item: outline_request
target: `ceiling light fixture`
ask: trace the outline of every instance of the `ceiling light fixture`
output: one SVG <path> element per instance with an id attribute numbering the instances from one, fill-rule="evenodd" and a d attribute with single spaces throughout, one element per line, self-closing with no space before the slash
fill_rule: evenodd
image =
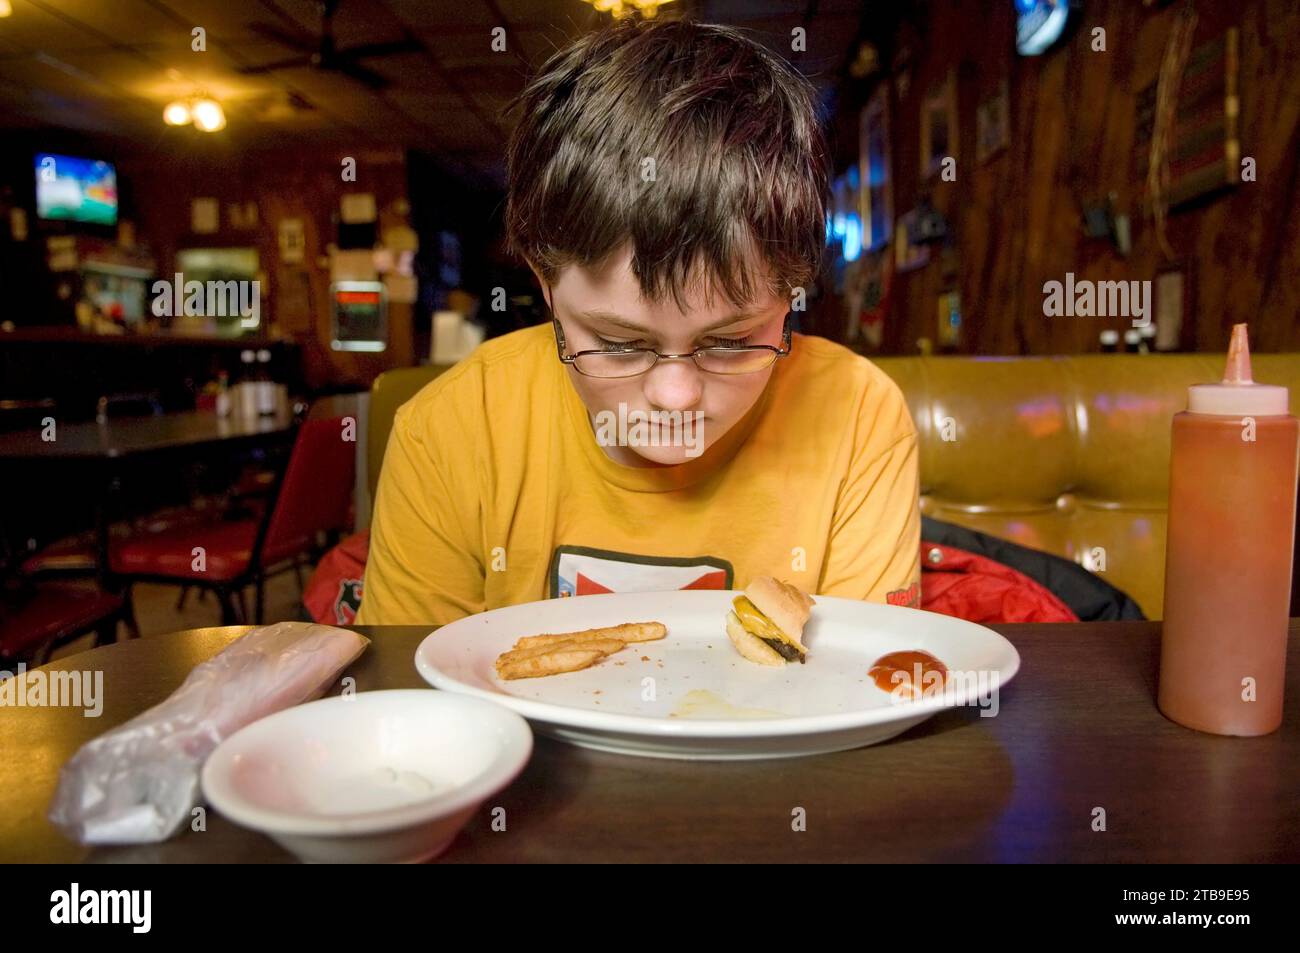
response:
<path id="1" fill-rule="evenodd" d="M 654 19 L 658 13 L 658 8 L 674 0 L 582 0 L 591 5 L 597 12 L 608 12 L 616 19 L 622 19 L 637 12 L 645 19 Z"/>
<path id="2" fill-rule="evenodd" d="M 12 12 L 12 6 L 10 0 L 0 0 L 0 18 L 5 18 L 11 16 Z"/>
<path id="3" fill-rule="evenodd" d="M 190 124 L 193 118 L 190 105 L 186 101 L 178 100 L 170 103 L 164 108 L 163 116 L 165 123 L 172 126 L 182 126 Z"/>
<path id="4" fill-rule="evenodd" d="M 214 100 L 205 98 L 196 101 L 193 105 L 191 110 L 195 127 L 204 132 L 216 132 L 226 127 L 226 117 L 220 104 Z"/>

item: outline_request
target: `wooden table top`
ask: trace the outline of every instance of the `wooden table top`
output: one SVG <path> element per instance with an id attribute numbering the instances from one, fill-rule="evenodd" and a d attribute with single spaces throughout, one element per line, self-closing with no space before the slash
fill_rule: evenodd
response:
<path id="1" fill-rule="evenodd" d="M 998 716 L 982 719 L 974 708 L 947 711 L 886 744 L 794 760 L 712 763 L 637 758 L 582 749 L 539 736 L 532 760 L 514 784 L 482 806 L 441 862 L 657 861 L 824 862 L 1296 862 L 1300 851 L 1300 618 L 1290 622 L 1287 713 L 1282 728 L 1270 736 L 1246 739 L 1205 735 L 1168 722 L 1155 707 L 1160 625 L 1155 622 L 995 625 L 1022 653 L 1022 672 L 1002 691 Z M 47 670 L 103 670 L 103 716 L 86 719 L 80 709 L 0 708 L 0 862 L 290 862 L 292 857 L 262 835 L 236 827 L 210 810 L 205 832 L 185 831 L 166 843 L 130 848 L 83 848 L 67 840 L 44 818 L 62 764 L 85 742 L 166 698 L 196 664 L 212 656 L 246 627 L 196 629 L 107 647 L 56 661 Z M 412 660 L 427 627 L 361 627 L 374 643 L 350 670 L 358 690 L 423 687 Z M 491 811 L 506 808 L 507 831 L 493 832 Z M 792 811 L 806 811 L 806 830 L 792 831 Z M 1097 808 L 1105 810 L 1105 831 L 1093 830 Z"/>
<path id="2" fill-rule="evenodd" d="M 215 411 L 187 411 L 160 415 L 117 418 L 101 422 L 58 423 L 55 441 L 45 441 L 39 428 L 0 433 L 0 459 L 116 459 L 136 454 L 236 441 L 289 435 L 293 430 L 294 416 L 288 412 L 258 417 L 218 416 Z M 327 396 L 312 403 L 310 416 L 330 416 L 357 413 L 358 401 L 356 395 Z"/>
<path id="3" fill-rule="evenodd" d="M 256 418 L 220 417 L 213 411 L 189 411 L 159 415 L 112 419 L 102 423 L 92 422 L 58 423 L 55 441 L 44 441 L 39 430 L 23 430 L 0 434 L 0 459 L 106 458 L 114 459 L 142 453 L 285 433 L 292 429 L 293 417 L 287 413 Z"/>

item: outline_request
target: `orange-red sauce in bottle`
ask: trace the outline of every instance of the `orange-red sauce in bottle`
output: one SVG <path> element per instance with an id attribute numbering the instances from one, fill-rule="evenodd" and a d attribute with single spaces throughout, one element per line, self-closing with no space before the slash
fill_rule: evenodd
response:
<path id="1" fill-rule="evenodd" d="M 1287 388 L 1252 382 L 1245 323 L 1234 326 L 1223 382 L 1190 387 L 1188 409 L 1173 419 L 1165 585 L 1158 705 L 1169 719 L 1196 730 L 1225 735 L 1253 736 L 1273 732 L 1281 724 L 1300 451 L 1300 421 L 1289 413 Z"/>

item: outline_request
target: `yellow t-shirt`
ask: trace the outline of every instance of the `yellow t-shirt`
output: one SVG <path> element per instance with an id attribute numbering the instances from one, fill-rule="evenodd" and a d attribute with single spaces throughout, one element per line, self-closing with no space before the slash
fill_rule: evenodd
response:
<path id="1" fill-rule="evenodd" d="M 613 461 L 598 443 L 590 417 L 556 356 L 552 327 L 547 323 L 494 339 L 423 389 L 397 411 L 379 479 L 358 624 L 443 624 L 483 610 L 546 598 L 609 591 L 652 591 L 691 588 L 743 588 L 757 575 L 774 575 L 812 593 L 915 606 L 920 604 L 918 443 L 913 423 L 898 386 L 871 362 L 823 338 L 795 335 L 790 356 L 778 361 L 762 396 L 732 430 L 700 456 L 672 467 L 630 467 Z"/>

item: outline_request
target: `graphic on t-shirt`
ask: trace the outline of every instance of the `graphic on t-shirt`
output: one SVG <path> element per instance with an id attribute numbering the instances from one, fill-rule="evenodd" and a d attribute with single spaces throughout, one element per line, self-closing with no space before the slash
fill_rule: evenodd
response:
<path id="1" fill-rule="evenodd" d="M 916 608 L 921 606 L 921 591 L 919 582 L 913 582 L 907 587 L 890 591 L 886 595 L 887 604 Z"/>
<path id="2" fill-rule="evenodd" d="M 558 546 L 553 556 L 550 575 L 550 598 L 617 592 L 643 592 L 691 589 L 727 590 L 732 588 L 734 569 L 728 561 L 710 556 L 677 558 L 645 556 L 576 546 Z"/>

